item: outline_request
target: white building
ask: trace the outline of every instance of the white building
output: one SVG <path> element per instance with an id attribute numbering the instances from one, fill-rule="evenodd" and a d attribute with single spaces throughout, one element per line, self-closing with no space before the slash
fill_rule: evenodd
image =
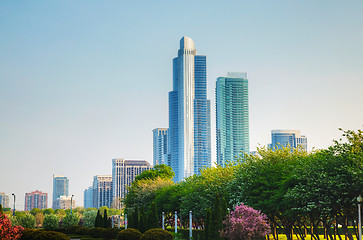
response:
<path id="1" fill-rule="evenodd" d="M 98 208 L 105 206 L 109 208 L 111 207 L 113 200 L 113 198 L 112 193 L 113 195 L 112 186 L 112 176 L 110 175 L 96 175 L 98 176 L 94 176 L 93 187 L 93 207 Z"/>

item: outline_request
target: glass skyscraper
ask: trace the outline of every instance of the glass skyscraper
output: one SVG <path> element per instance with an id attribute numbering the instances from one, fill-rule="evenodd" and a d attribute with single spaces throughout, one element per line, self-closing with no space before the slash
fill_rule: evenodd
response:
<path id="1" fill-rule="evenodd" d="M 225 166 L 226 162 L 236 161 L 236 157 L 243 153 L 249 153 L 249 117 L 248 94 L 248 84 L 247 73 L 228 73 L 226 77 L 218 77 L 216 85 L 216 124 L 217 146 L 217 165 Z"/>
<path id="2" fill-rule="evenodd" d="M 58 209 L 60 208 L 57 203 L 57 198 L 60 198 L 60 196 L 68 196 L 69 194 L 69 180 L 67 177 L 58 175 L 53 175 L 53 201 L 52 208 L 54 209 Z"/>
<path id="3" fill-rule="evenodd" d="M 210 127 L 210 100 L 207 99 L 206 76 L 206 56 L 196 55 L 196 51 L 193 40 L 188 37 L 183 37 L 180 41 L 180 48 L 178 52 L 178 57 L 173 59 L 173 91 L 169 92 L 169 154 L 171 167 L 175 173 L 174 181 L 180 181 L 187 177 L 200 172 L 201 167 L 207 167 L 211 166 L 211 150 Z"/>
<path id="4" fill-rule="evenodd" d="M 153 130 L 153 166 L 163 164 L 169 165 L 168 160 L 168 129 L 166 128 L 157 128 Z"/>

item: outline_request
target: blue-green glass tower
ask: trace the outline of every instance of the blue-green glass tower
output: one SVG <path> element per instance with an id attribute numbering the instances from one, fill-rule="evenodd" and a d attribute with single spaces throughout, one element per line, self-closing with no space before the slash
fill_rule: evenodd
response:
<path id="1" fill-rule="evenodd" d="M 217 164 L 224 166 L 229 161 L 236 161 L 236 157 L 243 153 L 249 153 L 249 117 L 248 94 L 248 84 L 247 73 L 228 73 L 226 77 L 218 77 L 216 85 L 216 124 L 217 146 Z"/>

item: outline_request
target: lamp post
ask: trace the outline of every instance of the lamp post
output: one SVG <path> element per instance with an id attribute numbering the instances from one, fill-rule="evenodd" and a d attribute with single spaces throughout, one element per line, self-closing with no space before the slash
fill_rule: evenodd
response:
<path id="1" fill-rule="evenodd" d="M 72 194 L 71 199 L 71 215 L 72 213 L 72 203 L 74 202 L 72 202 L 74 194 L 73 196 Z"/>
<path id="2" fill-rule="evenodd" d="M 359 240 L 362 240 L 362 232 L 361 217 L 361 203 L 363 200 L 362 196 L 360 194 L 357 198 L 358 204 L 358 226 Z"/>
<path id="3" fill-rule="evenodd" d="M 11 194 L 14 196 L 14 200 L 13 211 L 13 216 L 15 216 L 15 203 L 16 197 L 14 193 Z"/>

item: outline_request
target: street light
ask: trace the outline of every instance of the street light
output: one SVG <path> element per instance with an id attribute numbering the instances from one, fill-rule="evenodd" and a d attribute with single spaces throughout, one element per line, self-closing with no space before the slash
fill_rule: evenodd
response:
<path id="1" fill-rule="evenodd" d="M 360 194 L 357 198 L 358 204 L 358 226 L 359 240 L 362 240 L 362 233 L 361 218 L 361 203 L 363 200 L 362 196 Z"/>
<path id="2" fill-rule="evenodd" d="M 71 198 L 71 215 L 72 213 L 72 200 L 74 195 L 72 195 Z"/>
<path id="3" fill-rule="evenodd" d="M 13 211 L 13 217 L 15 214 L 15 203 L 16 197 L 14 193 L 11 194 L 14 196 L 14 200 Z"/>

